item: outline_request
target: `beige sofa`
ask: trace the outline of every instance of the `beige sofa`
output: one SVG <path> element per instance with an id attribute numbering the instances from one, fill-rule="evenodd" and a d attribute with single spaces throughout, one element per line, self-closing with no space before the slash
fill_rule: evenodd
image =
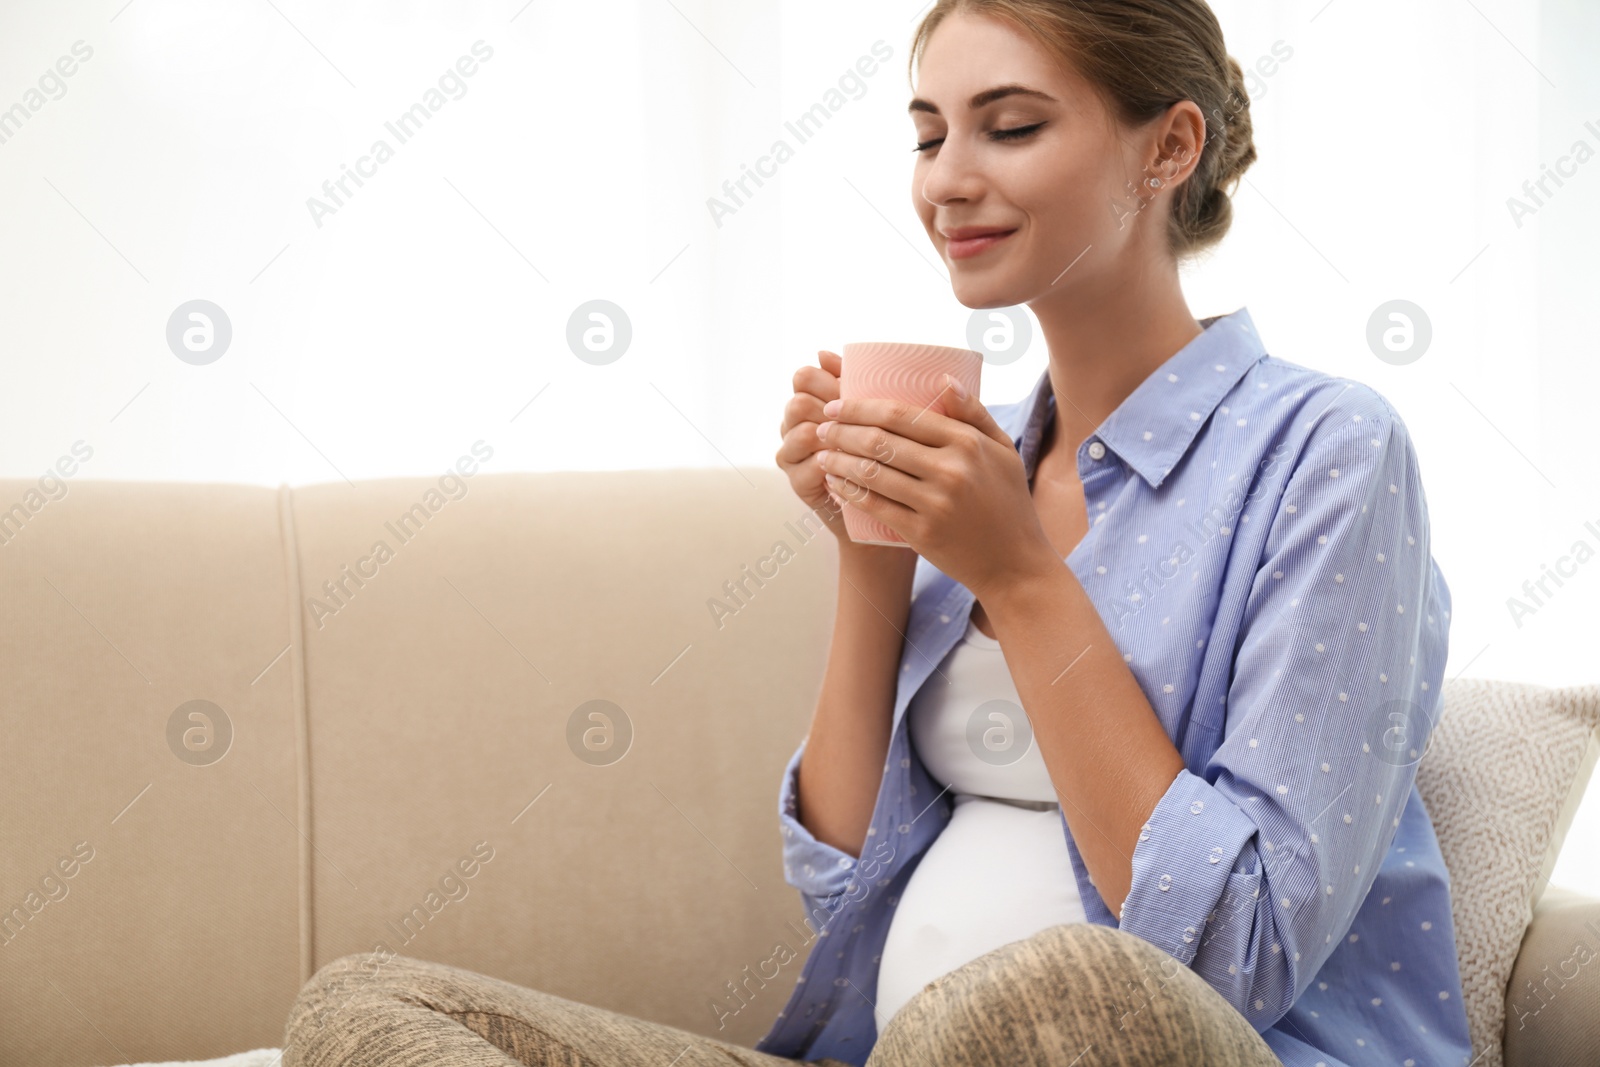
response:
<path id="1" fill-rule="evenodd" d="M 505 474 L 367 481 L 277 490 L 247 486 L 69 481 L 66 496 L 49 500 L 33 482 L 0 481 L 0 657 L 6 679 L 0 904 L 9 915 L 0 946 L 0 1063 L 46 1066 L 201 1058 L 281 1043 L 284 1015 L 303 980 L 330 958 L 383 946 L 749 1045 L 761 1036 L 788 995 L 799 964 L 764 983 L 752 968 L 802 928 L 799 898 L 782 880 L 776 819 L 778 775 L 806 728 L 823 672 L 834 598 L 836 551 L 774 469 Z M 1533 1025 L 1508 1035 L 1509 1062 L 1553 1067 L 1550 1049 L 1600 1046 L 1600 963 L 1552 997 Z M 1510 985 L 1570 962 L 1576 940 L 1600 946 L 1600 902 L 1546 894 Z"/>

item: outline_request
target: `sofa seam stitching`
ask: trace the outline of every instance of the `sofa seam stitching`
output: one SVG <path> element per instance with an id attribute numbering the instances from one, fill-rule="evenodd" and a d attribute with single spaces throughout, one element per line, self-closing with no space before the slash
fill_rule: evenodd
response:
<path id="1" fill-rule="evenodd" d="M 288 615 L 292 696 L 296 745 L 296 791 L 299 855 L 300 982 L 310 981 L 315 969 L 315 938 L 313 882 L 312 804 L 309 760 L 309 724 L 304 647 L 304 629 L 300 606 L 301 581 L 297 534 L 293 510 L 293 491 L 286 482 L 279 486 L 280 532 L 283 540 L 285 572 L 290 595 Z"/>

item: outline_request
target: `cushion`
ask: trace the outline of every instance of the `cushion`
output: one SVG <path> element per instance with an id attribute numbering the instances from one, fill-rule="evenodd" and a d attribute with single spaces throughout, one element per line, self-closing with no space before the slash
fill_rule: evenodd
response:
<path id="1" fill-rule="evenodd" d="M 1519 948 L 1600 751 L 1600 685 L 1555 688 L 1523 683 L 1471 678 L 1445 681 L 1440 715 L 1417 765 L 1417 787 L 1434 825 L 1451 881 L 1452 910 L 1465 1005 L 1473 1043 L 1474 1067 L 1502 1067 L 1507 988 Z"/>

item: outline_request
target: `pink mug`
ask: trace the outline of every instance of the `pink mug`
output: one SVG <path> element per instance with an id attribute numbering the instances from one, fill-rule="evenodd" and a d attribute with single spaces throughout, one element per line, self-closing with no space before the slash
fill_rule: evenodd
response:
<path id="1" fill-rule="evenodd" d="M 845 344 L 841 354 L 840 390 L 842 399 L 867 398 L 900 400 L 943 415 L 947 413 L 939 399 L 944 390 L 947 373 L 966 388 L 970 395 L 978 396 L 983 355 L 975 350 L 924 344 L 885 342 L 861 342 Z M 886 525 L 834 493 L 834 499 L 842 505 L 846 529 L 853 543 L 909 547 L 903 538 Z M 893 466 L 892 457 L 875 457 L 888 466 Z"/>

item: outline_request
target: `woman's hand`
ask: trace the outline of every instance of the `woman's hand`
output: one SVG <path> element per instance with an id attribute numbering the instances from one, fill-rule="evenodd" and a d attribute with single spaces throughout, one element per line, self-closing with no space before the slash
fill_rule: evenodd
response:
<path id="1" fill-rule="evenodd" d="M 935 400 L 948 414 L 894 400 L 859 398 L 831 400 L 822 409 L 820 466 L 827 472 L 826 484 L 840 497 L 888 525 L 934 566 L 969 589 L 979 599 L 1061 562 L 1036 513 L 1022 460 L 1013 440 L 997 423 L 975 395 L 964 395 L 953 380 Z"/>
<path id="2" fill-rule="evenodd" d="M 793 490 L 806 505 L 818 513 L 837 537 L 848 542 L 840 506 L 824 481 L 824 473 L 814 454 L 823 446 L 817 435 L 817 425 L 824 420 L 823 405 L 840 397 L 839 377 L 841 369 L 841 356 L 829 351 L 819 351 L 819 366 L 803 366 L 793 375 L 794 395 L 786 404 L 780 428 L 782 444 L 775 454 L 776 463 L 789 477 Z"/>

